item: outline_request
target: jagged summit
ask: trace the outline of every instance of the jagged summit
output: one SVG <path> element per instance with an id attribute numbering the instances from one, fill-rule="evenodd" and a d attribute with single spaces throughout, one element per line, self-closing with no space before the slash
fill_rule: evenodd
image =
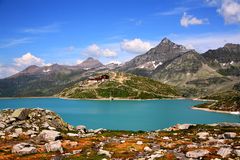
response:
<path id="1" fill-rule="evenodd" d="M 101 62 L 96 59 L 92 58 L 94 57 L 90 57 L 88 58 L 84 61 L 78 65 L 79 67 L 87 69 L 93 68 L 102 67 L 103 65 Z"/>
<path id="2" fill-rule="evenodd" d="M 240 60 L 240 44 L 236 44 L 228 43 L 224 45 L 224 47 L 219 48 L 215 50 L 209 50 L 203 54 L 202 54 L 204 58 L 208 60 L 209 61 L 214 61 L 216 60 L 221 63 L 229 63 L 233 61 L 234 62 L 239 62 Z"/>
<path id="3" fill-rule="evenodd" d="M 132 70 L 136 68 L 140 68 L 149 69 L 151 70 L 154 69 L 161 64 L 165 63 L 165 62 L 181 55 L 188 51 L 183 45 L 176 44 L 167 38 L 166 37 L 162 39 L 162 40 L 157 46 L 151 49 L 146 53 L 142 55 L 140 55 L 128 62 L 123 66 L 123 70 Z"/>

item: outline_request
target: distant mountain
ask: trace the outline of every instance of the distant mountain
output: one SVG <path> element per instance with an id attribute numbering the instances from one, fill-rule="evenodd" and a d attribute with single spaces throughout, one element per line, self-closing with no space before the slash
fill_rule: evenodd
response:
<path id="1" fill-rule="evenodd" d="M 88 69 L 96 68 L 105 66 L 99 61 L 91 57 L 88 58 L 84 61 L 78 65 L 79 68 Z"/>
<path id="2" fill-rule="evenodd" d="M 148 78 L 137 76 L 130 74 L 115 72 L 111 72 L 107 74 L 109 79 L 103 79 L 99 78 L 106 74 L 106 73 L 99 73 L 95 77 L 97 78 L 92 78 L 88 80 L 82 81 L 62 91 L 58 96 L 63 97 L 75 98 L 90 99 L 100 99 L 105 98 L 110 99 L 114 98 L 125 99 L 145 99 L 173 97 L 179 96 L 175 88 L 170 86 Z M 98 81 L 94 79 L 100 80 Z"/>
<path id="3" fill-rule="evenodd" d="M 55 64 L 48 66 L 39 67 L 34 65 L 28 67 L 22 71 L 10 77 L 4 79 L 0 79 L 0 97 L 8 97 L 17 96 L 21 97 L 28 96 L 50 96 L 56 94 L 62 90 L 66 87 L 70 86 L 79 81 L 85 79 L 93 74 L 99 70 L 109 70 L 103 64 L 93 58 L 89 58 L 83 62 L 79 65 L 74 66 L 70 66 Z"/>
<path id="4" fill-rule="evenodd" d="M 189 51 L 184 46 L 173 43 L 173 42 L 166 38 L 164 38 L 159 45 L 158 45 L 154 48 L 151 49 L 146 53 L 142 55 L 140 55 L 127 62 L 122 66 L 120 70 L 130 72 L 137 74 L 142 71 L 143 73 L 139 75 L 145 74 L 144 71 L 148 72 L 155 69 L 160 65 L 161 65 L 167 61 L 172 59 L 183 54 L 187 51 Z"/>
<path id="5" fill-rule="evenodd" d="M 240 62 L 240 44 L 235 44 L 227 43 L 224 47 L 216 49 L 217 50 L 209 50 L 203 54 L 201 55 L 208 61 L 216 61 L 220 63 L 229 63 Z"/>
<path id="6" fill-rule="evenodd" d="M 210 50 L 203 54 L 202 55 L 208 62 L 208 63 L 211 67 L 215 69 L 221 74 L 227 76 L 240 76 L 240 44 L 233 44 L 227 43 L 229 44 L 224 45 L 224 47 L 219 48 L 215 50 Z"/>

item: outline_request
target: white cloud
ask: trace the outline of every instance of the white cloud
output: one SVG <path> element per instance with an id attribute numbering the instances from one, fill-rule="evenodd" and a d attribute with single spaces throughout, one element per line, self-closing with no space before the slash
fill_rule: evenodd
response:
<path id="1" fill-rule="evenodd" d="M 12 66 L 8 66 L 0 65 L 0 79 L 3 78 L 8 77 L 12 75 L 17 73 L 18 72 L 20 71 L 18 70 L 14 67 Z"/>
<path id="2" fill-rule="evenodd" d="M 59 25 L 57 24 L 51 24 L 49 25 L 37 27 L 35 27 L 23 29 L 23 32 L 27 33 L 36 34 L 41 33 L 45 33 L 58 32 L 59 30 Z"/>
<path id="3" fill-rule="evenodd" d="M 222 47 L 227 43 L 234 43 L 238 44 L 240 41 L 240 33 L 224 33 L 218 34 L 220 33 L 214 33 L 216 34 L 212 34 L 194 35 L 189 35 L 188 37 L 180 36 L 178 37 L 180 38 L 176 38 L 173 40 L 177 42 L 176 43 L 185 45 L 186 46 L 189 48 L 194 49 L 202 53 L 210 49 L 215 49 L 221 47 Z"/>
<path id="4" fill-rule="evenodd" d="M 240 1 L 236 0 L 223 0 L 220 8 L 217 10 L 224 18 L 225 23 L 230 24 L 236 23 L 240 23 Z"/>
<path id="5" fill-rule="evenodd" d="M 162 12 L 156 13 L 157 17 L 158 15 L 165 16 L 169 16 L 173 15 L 182 14 L 184 12 L 188 11 L 189 9 L 190 8 L 182 7 L 177 7 L 175 8 L 174 8 L 171 10 L 166 11 Z"/>
<path id="6" fill-rule="evenodd" d="M 185 11 L 180 21 L 181 26 L 186 27 L 188 27 L 190 25 L 200 25 L 205 23 L 209 20 L 205 19 L 199 19 L 191 15 L 188 15 Z"/>
<path id="7" fill-rule="evenodd" d="M 0 48 L 7 48 L 12 47 L 23 44 L 30 43 L 33 41 L 29 38 L 27 37 L 23 38 L 19 38 L 6 40 L 4 42 L 0 43 Z"/>
<path id="8" fill-rule="evenodd" d="M 123 40 L 123 42 L 121 42 L 121 49 L 124 51 L 131 53 L 142 54 L 146 52 L 154 46 L 149 42 L 142 41 L 141 39 L 137 38 L 136 38 L 132 40 Z"/>
<path id="9" fill-rule="evenodd" d="M 44 60 L 42 60 L 42 59 L 35 56 L 30 53 L 25 53 L 27 54 L 22 55 L 22 57 L 16 58 L 14 59 L 15 63 L 15 65 L 22 68 L 22 67 L 26 67 L 30 65 L 36 65 L 40 66 L 45 65 Z"/>
<path id="10" fill-rule="evenodd" d="M 99 56 L 108 57 L 113 57 L 117 56 L 117 52 L 115 52 L 115 51 L 108 48 L 101 48 L 97 45 L 95 44 L 93 44 L 89 46 L 82 52 L 86 55 L 96 57 L 101 57 Z"/>

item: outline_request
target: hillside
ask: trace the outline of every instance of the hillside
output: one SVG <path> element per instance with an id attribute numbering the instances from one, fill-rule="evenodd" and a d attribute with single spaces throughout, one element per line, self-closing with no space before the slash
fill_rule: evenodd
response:
<path id="1" fill-rule="evenodd" d="M 162 65 L 158 67 L 153 71 L 152 76 L 154 79 L 167 83 L 176 85 L 181 84 L 181 85 L 185 84 L 190 81 L 198 79 L 204 79 L 212 77 L 220 77 L 221 75 L 217 73 L 217 72 L 207 65 L 207 64 L 204 58 L 199 54 L 193 50 L 191 50 L 182 55 L 170 60 Z"/>
<path id="2" fill-rule="evenodd" d="M 63 97 L 73 98 L 92 99 L 116 98 L 123 99 L 142 99 L 163 98 L 174 97 L 178 96 L 178 94 L 174 87 L 158 82 L 148 78 L 142 77 L 137 76 L 129 74 L 117 72 L 111 72 L 107 74 L 109 75 L 109 79 L 102 81 L 97 82 L 93 80 L 88 80 L 78 83 L 71 87 L 67 88 L 57 95 Z"/>
<path id="3" fill-rule="evenodd" d="M 206 99 L 212 99 L 217 101 L 215 102 L 211 102 L 199 105 L 196 107 L 203 108 L 207 108 L 213 110 L 229 111 L 236 112 L 236 111 L 240 112 L 240 92 L 234 91 L 228 91 L 224 92 L 218 93 L 208 96 L 204 97 Z"/>

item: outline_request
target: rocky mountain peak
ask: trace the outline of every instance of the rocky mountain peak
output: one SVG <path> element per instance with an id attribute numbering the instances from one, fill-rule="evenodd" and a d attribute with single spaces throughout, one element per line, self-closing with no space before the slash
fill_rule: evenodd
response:
<path id="1" fill-rule="evenodd" d="M 224 45 L 224 48 L 235 49 L 235 48 L 239 48 L 240 46 L 240 44 L 238 44 L 228 43 Z"/>
<path id="2" fill-rule="evenodd" d="M 161 43 L 174 43 L 166 37 L 162 39 Z"/>
<path id="3" fill-rule="evenodd" d="M 84 68 L 89 68 L 87 69 L 93 68 L 102 67 L 103 65 L 100 61 L 91 57 L 88 58 L 77 66 Z"/>

